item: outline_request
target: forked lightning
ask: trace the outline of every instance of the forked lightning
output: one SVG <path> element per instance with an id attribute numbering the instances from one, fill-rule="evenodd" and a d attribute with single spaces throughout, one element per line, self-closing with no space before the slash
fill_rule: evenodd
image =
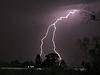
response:
<path id="1" fill-rule="evenodd" d="M 44 41 L 47 36 L 49 31 L 52 26 L 54 27 L 52 39 L 53 47 L 53 51 L 59 56 L 59 60 L 61 60 L 62 59 L 60 54 L 56 51 L 56 47 L 54 39 L 55 37 L 56 28 L 56 24 L 60 21 L 64 19 L 66 19 L 71 15 L 77 12 L 78 12 L 80 11 L 75 9 L 73 10 L 68 10 L 68 12 L 65 17 L 61 17 L 56 20 L 55 22 L 48 26 L 47 30 L 44 36 L 41 40 L 40 50 L 41 48 L 40 57 L 43 53 L 43 47 Z"/>

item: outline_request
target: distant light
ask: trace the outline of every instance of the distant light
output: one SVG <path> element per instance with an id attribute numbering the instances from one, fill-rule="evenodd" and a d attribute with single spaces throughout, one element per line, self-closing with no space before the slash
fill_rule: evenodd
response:
<path id="1" fill-rule="evenodd" d="M 28 68 L 34 68 L 34 66 L 28 66 Z"/>
<path id="2" fill-rule="evenodd" d="M 0 69 L 7 69 L 16 70 L 20 70 L 27 69 L 27 68 L 15 67 L 1 67 Z"/>
<path id="3" fill-rule="evenodd" d="M 77 67 L 73 69 L 76 71 L 86 71 L 88 69 L 85 68 Z"/>
<path id="4" fill-rule="evenodd" d="M 42 70 L 42 68 L 37 68 L 37 70 Z"/>

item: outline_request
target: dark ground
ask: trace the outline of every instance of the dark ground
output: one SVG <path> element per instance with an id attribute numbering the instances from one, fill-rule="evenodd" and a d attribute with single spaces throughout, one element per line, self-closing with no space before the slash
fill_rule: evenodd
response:
<path id="1" fill-rule="evenodd" d="M 0 70 L 0 75 L 87 75 L 85 74 L 90 75 L 96 75 L 100 73 L 98 72 L 92 72 L 94 71 L 88 72 L 90 71 L 86 72 L 83 72 L 70 70 L 62 70 L 64 71 L 60 70 L 56 71 L 57 70 L 42 70 L 42 71 L 30 69 L 28 70 Z"/>

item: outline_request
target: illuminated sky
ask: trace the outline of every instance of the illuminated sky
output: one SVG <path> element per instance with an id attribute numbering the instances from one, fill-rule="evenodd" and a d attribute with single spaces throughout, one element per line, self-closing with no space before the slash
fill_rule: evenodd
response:
<path id="1" fill-rule="evenodd" d="M 28 60 L 34 60 L 36 54 L 39 53 L 40 53 L 40 41 L 43 36 L 45 33 L 48 26 L 56 20 L 54 19 L 56 19 L 61 16 L 64 16 L 67 9 L 74 9 L 72 8 L 84 9 L 95 12 L 98 19 L 100 17 L 99 12 L 100 14 L 100 9 L 97 7 L 100 7 L 100 1 L 98 0 L 4 0 L 0 2 L 0 9 L 1 7 L 0 14 L 0 21 L 1 19 L 0 26 L 0 35 L 1 33 L 0 40 L 0 61 L 5 60 L 5 61 L 18 59 L 19 60 L 23 61 Z M 89 20 L 87 25 L 88 16 L 87 18 L 85 15 L 77 14 L 75 15 L 70 17 L 70 19 L 61 21 L 57 25 L 57 30 L 55 39 L 57 47 L 57 49 L 61 54 L 65 61 L 69 63 L 79 63 L 82 59 L 82 56 L 84 56 L 83 51 L 78 48 L 78 46 L 76 46 L 76 41 L 78 38 L 82 38 L 85 36 L 99 36 L 100 28 L 99 24 L 98 22 L 94 22 Z M 46 40 L 45 44 L 47 48 L 45 48 L 45 52 L 50 52 L 52 46 L 50 38 L 52 34 L 52 28 L 50 34 Z M 77 58 L 77 62 L 76 61 Z"/>

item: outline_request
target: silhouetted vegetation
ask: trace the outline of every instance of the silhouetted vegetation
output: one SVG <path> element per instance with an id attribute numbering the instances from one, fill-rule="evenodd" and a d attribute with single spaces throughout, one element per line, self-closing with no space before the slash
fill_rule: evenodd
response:
<path id="1" fill-rule="evenodd" d="M 39 54 L 37 54 L 35 61 L 35 67 L 41 67 L 42 65 L 42 60 Z"/>
<path id="2" fill-rule="evenodd" d="M 0 67 L 27 67 L 31 65 L 34 65 L 33 61 L 28 61 L 22 62 L 22 63 L 17 60 L 13 60 L 15 61 L 7 62 L 0 63 Z"/>
<path id="3" fill-rule="evenodd" d="M 81 41 L 80 44 L 81 49 L 84 50 L 84 51 L 87 56 L 88 63 L 87 61 L 83 61 L 82 63 L 84 66 L 85 67 L 89 70 L 100 71 L 100 39 L 96 37 L 90 38 L 86 37 L 82 40 L 79 41 Z"/>
<path id="4" fill-rule="evenodd" d="M 60 62 L 59 57 L 58 55 L 54 53 L 51 53 L 45 56 L 45 60 L 43 62 L 39 54 L 37 55 L 35 61 L 35 65 L 33 65 L 37 68 L 42 68 L 55 69 L 62 69 L 63 70 L 66 66 L 66 62 L 65 64 L 64 60 L 61 60 Z"/>
<path id="5" fill-rule="evenodd" d="M 9 62 L 11 63 L 4 62 L 0 63 L 0 67 L 2 68 L 3 67 L 15 67 L 24 68 L 21 70 L 14 70 L 0 69 L 0 74 L 5 75 L 63 75 L 67 74 L 74 75 L 79 75 L 92 74 L 96 75 L 95 74 L 99 73 L 100 69 L 100 39 L 99 39 L 95 37 L 91 38 L 85 37 L 83 39 L 79 39 L 80 43 L 79 45 L 80 45 L 81 50 L 83 50 L 83 51 L 86 56 L 86 60 L 83 60 L 80 66 L 82 67 L 76 67 L 68 68 L 71 67 L 67 65 L 63 59 L 61 60 L 59 60 L 59 56 L 57 55 L 58 54 L 52 53 L 46 55 L 44 60 L 43 61 L 41 57 L 38 53 L 35 60 L 35 64 L 33 61 L 26 61 L 21 63 L 20 61 L 16 60 Z"/>
<path id="6" fill-rule="evenodd" d="M 59 65 L 59 59 L 58 55 L 54 53 L 51 53 L 45 56 L 47 58 L 43 61 L 42 65 L 45 67 L 49 67 L 47 68 L 54 67 L 55 67 Z"/>

